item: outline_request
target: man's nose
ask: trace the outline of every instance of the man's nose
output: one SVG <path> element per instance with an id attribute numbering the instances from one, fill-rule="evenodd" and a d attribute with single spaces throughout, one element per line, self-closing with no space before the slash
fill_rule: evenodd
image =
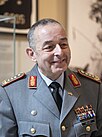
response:
<path id="1" fill-rule="evenodd" d="M 60 45 L 58 44 L 57 43 L 55 48 L 54 52 L 55 50 L 55 55 L 59 55 L 62 54 L 62 50 Z"/>

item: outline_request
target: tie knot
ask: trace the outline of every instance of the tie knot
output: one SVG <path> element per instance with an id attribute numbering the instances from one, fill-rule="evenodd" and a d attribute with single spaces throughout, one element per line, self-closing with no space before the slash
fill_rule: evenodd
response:
<path id="1" fill-rule="evenodd" d="M 61 88 L 61 85 L 57 82 L 52 82 L 50 85 L 51 88 L 59 90 L 57 89 Z"/>

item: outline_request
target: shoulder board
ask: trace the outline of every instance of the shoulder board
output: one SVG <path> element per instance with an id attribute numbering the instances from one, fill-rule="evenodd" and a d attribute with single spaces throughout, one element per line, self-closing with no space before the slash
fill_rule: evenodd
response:
<path id="1" fill-rule="evenodd" d="M 9 79 L 2 81 L 1 86 L 4 87 L 22 78 L 25 76 L 25 73 L 20 73 L 14 76 Z"/>
<path id="2" fill-rule="evenodd" d="M 89 73 L 82 70 L 78 69 L 78 73 L 81 74 L 81 75 L 86 77 L 97 82 L 101 83 L 101 81 L 99 77 L 95 75 Z"/>

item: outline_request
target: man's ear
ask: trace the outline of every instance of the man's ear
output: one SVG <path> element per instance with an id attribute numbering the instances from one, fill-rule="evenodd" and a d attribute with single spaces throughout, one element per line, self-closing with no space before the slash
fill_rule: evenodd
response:
<path id="1" fill-rule="evenodd" d="M 26 52 L 28 56 L 31 60 L 36 62 L 36 59 L 34 50 L 32 48 L 28 47 L 26 50 Z"/>

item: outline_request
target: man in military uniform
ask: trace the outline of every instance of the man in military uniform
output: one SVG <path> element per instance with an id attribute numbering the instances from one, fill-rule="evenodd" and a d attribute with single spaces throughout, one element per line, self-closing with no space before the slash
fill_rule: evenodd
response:
<path id="1" fill-rule="evenodd" d="M 102 137 L 102 86 L 100 81 L 98 77 L 92 75 L 80 70 L 76 72 L 71 71 L 68 67 L 70 60 L 71 55 L 66 34 L 64 29 L 60 23 L 52 19 L 42 19 L 33 25 L 30 29 L 28 33 L 29 46 L 26 50 L 28 55 L 36 64 L 31 71 L 26 74 L 25 73 L 21 73 L 9 79 L 2 82 L 0 89 L 0 137 L 44 137 Z"/>

